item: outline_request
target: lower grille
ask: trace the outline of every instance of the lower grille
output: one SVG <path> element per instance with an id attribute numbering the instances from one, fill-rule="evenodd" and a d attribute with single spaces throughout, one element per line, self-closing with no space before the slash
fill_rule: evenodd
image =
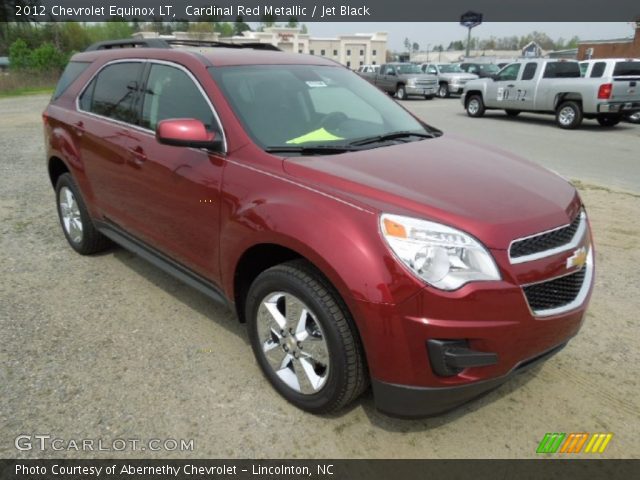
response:
<path id="1" fill-rule="evenodd" d="M 582 269 L 574 273 L 548 281 L 523 287 L 524 292 L 530 307 L 535 312 L 560 308 L 573 302 L 578 296 L 582 288 L 585 278 L 587 267 L 583 267 Z"/>

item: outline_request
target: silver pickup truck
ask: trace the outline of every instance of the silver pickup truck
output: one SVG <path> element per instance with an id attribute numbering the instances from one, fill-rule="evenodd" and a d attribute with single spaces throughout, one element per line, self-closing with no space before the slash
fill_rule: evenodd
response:
<path id="1" fill-rule="evenodd" d="M 471 81 L 466 84 L 461 99 L 469 117 L 481 117 L 488 109 L 504 109 L 509 116 L 515 116 L 522 112 L 533 112 L 555 114 L 556 122 L 559 127 L 566 129 L 578 128 L 584 118 L 591 119 L 595 118 L 602 126 L 613 126 L 620 122 L 625 115 L 640 110 L 640 77 L 613 77 L 609 81 L 596 78 L 581 78 L 580 65 L 575 61 L 544 59 L 525 59 L 505 66 L 495 77 Z"/>
<path id="2" fill-rule="evenodd" d="M 438 86 L 437 78 L 433 75 L 423 74 L 420 66 L 410 63 L 388 63 L 381 66 L 380 71 L 376 73 L 362 72 L 357 72 L 358 74 L 377 87 L 401 100 L 405 99 L 409 96 L 420 96 L 426 99 L 432 99 L 436 94 Z"/>
<path id="3" fill-rule="evenodd" d="M 463 90 L 465 84 L 469 81 L 479 78 L 479 75 L 466 72 L 457 64 L 445 64 L 427 63 L 420 66 L 425 73 L 436 75 L 438 80 L 439 87 L 437 93 L 440 98 L 447 98 L 452 94 L 460 94 Z"/>

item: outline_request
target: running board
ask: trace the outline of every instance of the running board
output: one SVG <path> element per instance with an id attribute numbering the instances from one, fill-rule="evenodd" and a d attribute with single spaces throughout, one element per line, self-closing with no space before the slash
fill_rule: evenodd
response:
<path id="1" fill-rule="evenodd" d="M 100 232 L 120 246 L 142 258 L 161 270 L 197 290 L 214 301 L 225 304 L 228 308 L 233 308 L 233 304 L 227 300 L 226 296 L 222 292 L 217 286 L 200 275 L 132 236 L 118 227 L 110 223 L 94 220 L 94 224 Z"/>

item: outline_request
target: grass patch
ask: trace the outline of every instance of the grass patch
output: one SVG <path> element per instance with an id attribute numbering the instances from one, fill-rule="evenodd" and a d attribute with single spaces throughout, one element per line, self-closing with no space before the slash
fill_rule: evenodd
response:
<path id="1" fill-rule="evenodd" d="M 25 87 L 16 89 L 4 91 L 0 91 L 0 98 L 4 98 L 21 96 L 41 94 L 53 94 L 54 88 L 52 87 Z"/>

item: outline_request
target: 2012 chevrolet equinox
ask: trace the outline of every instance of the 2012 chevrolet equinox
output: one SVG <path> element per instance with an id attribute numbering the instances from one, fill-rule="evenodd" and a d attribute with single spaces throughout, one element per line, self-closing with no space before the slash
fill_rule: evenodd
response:
<path id="1" fill-rule="evenodd" d="M 350 70 L 322 58 L 256 48 L 177 48 L 161 41 L 145 42 L 124 41 L 97 45 L 73 57 L 43 115 L 49 172 L 64 233 L 71 247 L 82 255 L 100 251 L 114 241 L 212 297 L 227 301 L 246 324 L 258 364 L 271 385 L 292 404 L 313 413 L 334 412 L 355 399 L 371 384 L 378 409 L 396 416 L 420 416 L 444 412 L 500 384 L 513 374 L 544 359 L 562 348 L 581 326 L 593 283 L 594 257 L 589 223 L 578 193 L 566 180 L 536 165 L 504 152 L 431 128 Z"/>

